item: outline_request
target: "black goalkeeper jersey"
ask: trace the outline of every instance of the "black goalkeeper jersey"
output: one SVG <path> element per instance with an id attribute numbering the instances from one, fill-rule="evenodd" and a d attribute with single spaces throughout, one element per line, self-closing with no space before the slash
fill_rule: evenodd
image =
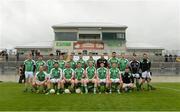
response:
<path id="1" fill-rule="evenodd" d="M 150 60 L 146 59 L 143 59 L 140 63 L 140 67 L 143 73 L 145 71 L 150 71 L 151 65 L 151 64 Z"/>
<path id="2" fill-rule="evenodd" d="M 140 66 L 140 62 L 136 60 L 132 60 L 134 61 L 131 61 L 129 65 L 130 65 L 131 72 L 134 74 L 137 73 L 139 73 Z"/>
<path id="3" fill-rule="evenodd" d="M 126 73 L 126 72 L 122 74 L 122 77 L 123 83 L 128 84 L 130 83 L 134 83 L 134 79 L 131 73 Z"/>
<path id="4" fill-rule="evenodd" d="M 97 61 L 97 68 L 100 68 L 100 64 L 103 63 L 104 63 L 104 67 L 107 68 L 108 66 L 108 61 L 104 58 L 99 58 Z"/>

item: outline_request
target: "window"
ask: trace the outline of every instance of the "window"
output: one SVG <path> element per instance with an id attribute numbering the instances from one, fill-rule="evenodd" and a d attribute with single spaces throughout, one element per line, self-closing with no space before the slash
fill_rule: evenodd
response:
<path id="1" fill-rule="evenodd" d="M 55 32 L 55 41 L 76 41 L 77 39 L 77 32 Z"/>
<path id="2" fill-rule="evenodd" d="M 94 39 L 98 40 L 97 39 L 99 40 L 100 38 L 100 34 L 79 34 L 79 39 L 81 40 L 82 39 L 83 40 Z"/>
<path id="3" fill-rule="evenodd" d="M 125 40 L 125 33 L 121 32 L 123 33 L 119 32 L 117 33 L 109 32 L 103 32 L 102 35 L 102 39 L 105 40 Z"/>

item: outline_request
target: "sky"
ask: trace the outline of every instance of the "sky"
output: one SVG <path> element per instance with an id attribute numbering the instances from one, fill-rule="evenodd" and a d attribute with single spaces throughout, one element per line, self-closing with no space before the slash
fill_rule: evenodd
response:
<path id="1" fill-rule="evenodd" d="M 169 50 L 180 50 L 180 0 L 0 0 L 0 48 L 11 48 L 19 44 L 26 43 L 42 41 L 53 41 L 54 37 L 53 30 L 50 26 L 63 23 L 74 22 L 107 22 L 120 24 L 128 26 L 127 33 L 127 41 L 130 43 L 138 42 L 141 43 L 149 43 L 154 45 L 163 47 Z"/>

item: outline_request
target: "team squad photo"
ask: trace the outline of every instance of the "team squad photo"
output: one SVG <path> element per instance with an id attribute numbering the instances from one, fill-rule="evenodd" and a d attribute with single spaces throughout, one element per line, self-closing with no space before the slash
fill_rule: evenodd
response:
<path id="1" fill-rule="evenodd" d="M 180 17 L 180 0 L 0 0 L 0 112 L 3 111 L 180 111 Z"/>
<path id="2" fill-rule="evenodd" d="M 22 67 L 25 77 L 25 87 L 24 92 L 40 93 L 48 95 L 51 94 L 56 94 L 58 95 L 66 93 L 72 93 L 89 94 L 87 93 L 99 94 L 103 93 L 110 94 L 113 92 L 119 94 L 126 92 L 141 91 L 147 89 L 148 91 L 156 89 L 151 85 L 152 73 L 150 70 L 151 66 L 151 62 L 148 58 L 148 56 L 146 53 L 142 54 L 142 60 L 137 60 L 136 54 L 133 55 L 131 60 L 126 59 L 125 53 L 121 53 L 120 56 L 115 53 L 117 52 L 112 52 L 112 56 L 108 59 L 105 59 L 104 54 L 101 55 L 99 59 L 95 60 L 90 52 L 89 57 L 90 58 L 85 61 L 82 54 L 80 53 L 77 61 L 75 62 L 73 52 L 69 57 L 68 61 L 65 61 L 63 54 L 59 56 L 59 59 L 54 59 L 53 54 L 49 54 L 49 59 L 45 62 L 42 55 L 38 55 L 38 60 L 32 60 L 32 54 L 28 54 L 26 59 Z M 145 89 L 142 84 L 147 83 Z"/>

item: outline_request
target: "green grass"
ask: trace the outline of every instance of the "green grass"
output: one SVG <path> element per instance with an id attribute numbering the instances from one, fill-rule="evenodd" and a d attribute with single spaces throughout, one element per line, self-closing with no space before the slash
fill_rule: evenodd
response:
<path id="1" fill-rule="evenodd" d="M 90 111 L 88 110 L 95 111 L 100 110 L 113 111 L 120 110 L 125 111 L 123 110 L 129 111 L 133 110 L 137 111 L 144 110 L 142 111 L 163 110 L 171 111 L 174 110 L 180 110 L 180 83 L 157 83 L 153 84 L 157 87 L 157 90 L 153 91 L 145 91 L 129 93 L 124 93 L 120 95 L 113 93 L 115 94 L 95 94 L 97 95 L 91 94 L 63 94 L 58 96 L 56 95 L 49 95 L 47 96 L 43 94 L 27 93 L 22 93 L 23 85 L 14 83 L 0 83 L 0 110 L 3 111 L 8 110 L 12 110 L 16 111 L 23 110 L 27 111 L 29 110 L 33 111 L 34 110 L 44 110 L 42 111 L 51 110 L 59 110 L 63 111 L 65 110 L 70 111 L 77 110 Z"/>

